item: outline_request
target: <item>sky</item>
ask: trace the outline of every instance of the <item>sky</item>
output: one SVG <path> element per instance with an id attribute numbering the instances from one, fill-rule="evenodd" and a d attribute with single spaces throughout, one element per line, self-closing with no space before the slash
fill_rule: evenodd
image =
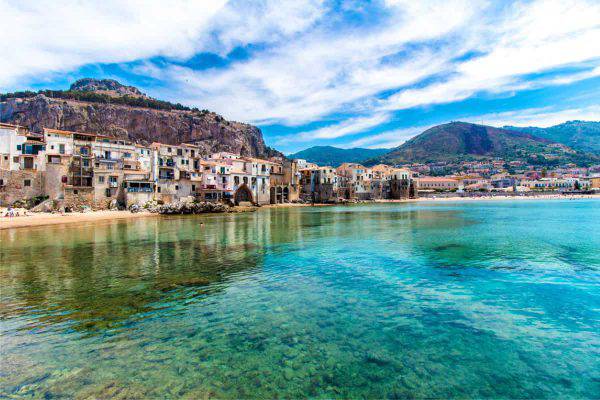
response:
<path id="1" fill-rule="evenodd" d="M 0 0 L 0 92 L 46 89 L 66 89 L 74 80 L 85 77 L 110 78 L 137 87 L 150 96 L 216 112 L 229 119 L 255 124 L 262 129 L 267 144 L 287 154 L 315 145 L 376 148 L 395 147 L 433 125 L 459 120 L 493 125 L 550 126 L 569 120 L 600 120 L 600 0 L 469 1 L 465 0 L 383 0 L 379 1 L 273 0 L 236 1 L 216 0 L 125 1 L 121 0 L 88 1 Z"/>

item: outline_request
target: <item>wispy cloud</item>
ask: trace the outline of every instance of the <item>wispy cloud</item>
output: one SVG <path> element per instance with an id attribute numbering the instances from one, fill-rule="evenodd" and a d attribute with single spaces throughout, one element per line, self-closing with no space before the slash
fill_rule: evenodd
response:
<path id="1" fill-rule="evenodd" d="M 47 1 L 41 0 L 0 0 L 0 13 L 2 20 L 0 27 L 0 53 L 2 57 L 2 67 L 0 71 L 0 88 L 12 86 L 20 81 L 53 73 L 67 72 L 82 65 L 96 63 L 118 63 L 159 56 L 182 58 L 191 57 L 199 48 L 197 41 L 204 33 L 213 18 L 226 4 L 225 0 L 199 2 L 180 0 L 169 2 L 155 0 L 145 1 L 132 1 L 110 0 L 100 2 L 68 0 Z"/>
<path id="2" fill-rule="evenodd" d="M 304 142 L 321 139 L 334 139 L 362 132 L 368 129 L 386 122 L 390 120 L 390 114 L 382 114 L 384 113 L 365 117 L 359 117 L 346 119 L 339 123 L 331 125 L 318 129 L 303 132 L 290 136 L 283 137 L 278 140 L 279 143 Z"/>
<path id="3" fill-rule="evenodd" d="M 392 148 L 400 145 L 415 136 L 430 128 L 432 126 L 416 126 L 412 127 L 391 130 L 376 134 L 352 141 L 344 145 L 343 147 L 352 148 L 356 147 L 377 148 Z"/>
<path id="4" fill-rule="evenodd" d="M 556 110 L 549 107 L 528 109 L 498 113 L 490 113 L 463 119 L 468 122 L 478 123 L 500 127 L 505 126 L 528 126 L 547 127 L 557 125 L 569 120 L 577 120 L 600 121 L 600 104 L 586 107 Z"/>

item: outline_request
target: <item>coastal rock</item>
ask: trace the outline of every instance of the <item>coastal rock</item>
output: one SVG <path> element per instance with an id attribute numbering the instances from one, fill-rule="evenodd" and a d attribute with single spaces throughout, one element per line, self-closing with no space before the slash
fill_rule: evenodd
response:
<path id="1" fill-rule="evenodd" d="M 48 199 L 39 204 L 31 209 L 32 212 L 51 212 L 55 210 L 55 204 L 54 200 Z"/>
<path id="2" fill-rule="evenodd" d="M 221 213 L 229 211 L 230 207 L 220 203 L 200 202 L 184 202 L 180 201 L 161 205 L 148 207 L 148 211 L 163 214 L 191 214 L 214 213 Z"/>
<path id="3" fill-rule="evenodd" d="M 112 199 L 109 205 L 109 209 L 112 210 L 118 210 L 118 203 L 116 199 Z"/>

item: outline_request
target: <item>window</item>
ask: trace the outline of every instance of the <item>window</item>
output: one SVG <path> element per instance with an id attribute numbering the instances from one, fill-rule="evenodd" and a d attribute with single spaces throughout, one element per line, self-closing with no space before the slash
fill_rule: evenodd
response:
<path id="1" fill-rule="evenodd" d="M 167 150 L 170 154 L 172 150 L 169 146 Z"/>
<path id="2" fill-rule="evenodd" d="M 115 176 L 109 176 L 109 182 L 113 184 L 116 184 L 117 182 L 117 177 Z"/>
<path id="3" fill-rule="evenodd" d="M 89 167 L 89 160 L 85 159 L 83 160 L 82 161 L 82 165 L 85 167 Z"/>
<path id="4" fill-rule="evenodd" d="M 159 185 L 157 188 L 157 192 L 160 193 L 161 193 L 161 188 Z"/>
<path id="5" fill-rule="evenodd" d="M 103 176 L 99 176 L 98 179 L 98 183 L 102 183 L 101 184 L 105 182 L 105 177 Z"/>
<path id="6" fill-rule="evenodd" d="M 3 179 L 0 179 L 0 186 L 4 186 L 4 182 Z"/>
<path id="7" fill-rule="evenodd" d="M 65 144 L 59 144 L 59 153 L 61 154 L 65 154 Z"/>
<path id="8" fill-rule="evenodd" d="M 182 156 L 183 154 L 183 153 L 182 149 L 177 149 L 177 154 L 178 156 Z"/>
<path id="9" fill-rule="evenodd" d="M 177 185 L 175 185 L 175 190 L 179 190 L 179 186 Z"/>
<path id="10" fill-rule="evenodd" d="M 13 157 L 13 162 L 15 163 L 19 163 L 19 157 Z"/>
<path id="11" fill-rule="evenodd" d="M 227 177 L 223 176 L 222 179 L 222 183 L 227 183 Z"/>
<path id="12" fill-rule="evenodd" d="M 195 192 L 196 191 L 196 187 L 193 183 L 191 187 L 192 192 Z"/>
<path id="13" fill-rule="evenodd" d="M 131 157 L 131 153 L 127 152 L 125 152 L 124 155 L 125 158 L 129 158 Z"/>
<path id="14" fill-rule="evenodd" d="M 21 151 L 20 150 L 22 149 L 22 145 L 18 145 L 16 146 L 17 150 Z"/>
<path id="15" fill-rule="evenodd" d="M 105 196 L 107 197 L 111 197 L 111 190 L 110 188 L 106 188 L 105 191 Z"/>
<path id="16" fill-rule="evenodd" d="M 181 164 L 184 165 L 185 165 L 185 160 L 183 159 L 181 159 Z"/>
<path id="17" fill-rule="evenodd" d="M 236 176 L 234 178 L 234 183 L 235 185 L 239 185 L 239 178 L 240 177 Z"/>
<path id="18" fill-rule="evenodd" d="M 73 194 L 76 195 L 78 194 L 78 190 L 76 188 L 74 191 L 73 189 Z"/>

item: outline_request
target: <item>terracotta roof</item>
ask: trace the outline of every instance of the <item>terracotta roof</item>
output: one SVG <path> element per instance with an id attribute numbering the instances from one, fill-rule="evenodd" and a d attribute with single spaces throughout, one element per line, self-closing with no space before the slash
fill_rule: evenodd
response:
<path id="1" fill-rule="evenodd" d="M 0 123 L 0 127 L 4 128 L 17 129 L 22 127 L 18 125 L 16 125 L 6 123 Z"/>

